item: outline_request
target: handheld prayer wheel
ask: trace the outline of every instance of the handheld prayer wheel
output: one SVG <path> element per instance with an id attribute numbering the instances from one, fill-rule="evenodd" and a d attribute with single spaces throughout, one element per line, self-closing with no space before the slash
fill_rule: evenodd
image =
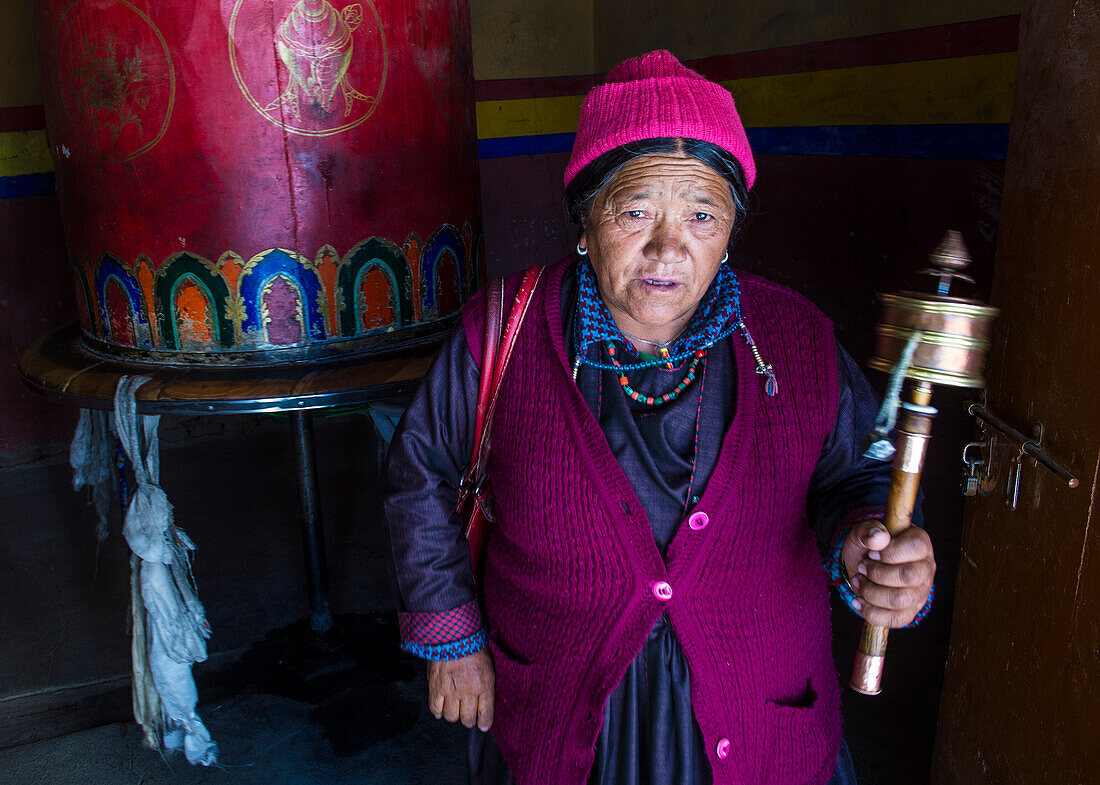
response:
<path id="1" fill-rule="evenodd" d="M 57 189 L 81 313 L 82 349 L 96 357 L 148 364 L 261 366 L 402 348 L 442 335 L 480 279 L 482 260 L 469 15 L 464 0 L 42 0 L 32 4 Z"/>
<path id="2" fill-rule="evenodd" d="M 972 280 L 962 272 L 970 261 L 960 233 L 951 231 L 930 258 L 932 268 L 924 272 L 940 278 L 937 294 L 904 293 L 880 295 L 882 311 L 870 367 L 894 374 L 888 399 L 898 398 L 902 384 L 906 388 L 899 407 L 893 451 L 893 470 L 884 524 L 892 537 L 909 528 L 936 409 L 930 405 L 934 384 L 969 388 L 984 387 L 983 370 L 992 322 L 998 310 L 974 300 L 948 296 L 952 279 Z M 889 629 L 864 623 L 850 686 L 858 692 L 870 695 L 880 694 Z M 875 432 L 884 439 L 890 427 L 880 419 Z M 870 449 L 882 448 L 882 441 Z"/>

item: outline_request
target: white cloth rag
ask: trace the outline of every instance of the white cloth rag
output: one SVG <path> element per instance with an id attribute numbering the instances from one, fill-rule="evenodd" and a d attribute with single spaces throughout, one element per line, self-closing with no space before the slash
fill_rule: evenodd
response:
<path id="1" fill-rule="evenodd" d="M 169 751 L 182 750 L 190 763 L 206 765 L 217 763 L 217 747 L 197 714 L 197 693 L 191 670 L 192 663 L 206 660 L 210 629 L 191 574 L 191 552 L 196 548 L 186 534 L 174 525 L 172 507 L 159 483 L 159 444 L 157 434 L 159 416 L 138 416 L 134 393 L 149 377 L 122 377 L 115 394 L 115 429 L 135 472 L 135 488 L 126 512 L 123 533 L 132 551 L 140 560 L 133 560 L 143 608 L 134 603 L 135 629 L 134 664 L 135 711 L 148 739 Z M 148 676 L 150 672 L 159 701 L 159 717 L 148 690 Z M 139 629 L 145 634 L 145 650 L 140 652 L 136 635 Z"/>
<path id="2" fill-rule="evenodd" d="M 87 488 L 97 516 L 97 537 L 100 542 L 106 539 L 108 532 L 107 515 L 110 504 L 110 491 L 112 480 L 114 441 L 109 412 L 95 410 L 81 409 L 79 420 L 70 449 L 70 464 L 73 470 L 73 486 L 76 491 Z"/>

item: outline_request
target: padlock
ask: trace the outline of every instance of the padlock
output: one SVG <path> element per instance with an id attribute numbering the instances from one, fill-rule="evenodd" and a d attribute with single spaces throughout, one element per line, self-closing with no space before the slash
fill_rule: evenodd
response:
<path id="1" fill-rule="evenodd" d="M 1023 461 L 1025 454 L 1022 447 L 1009 468 L 1006 485 L 1006 494 L 1004 502 L 1006 507 L 1010 510 L 1016 510 L 1019 502 L 1020 486 L 1023 465 Z"/>
<path id="2" fill-rule="evenodd" d="M 971 442 L 964 446 L 962 457 L 966 468 L 962 483 L 962 491 L 964 496 L 971 497 L 977 496 L 981 490 L 982 468 L 988 464 L 983 454 L 987 444 L 981 442 Z"/>

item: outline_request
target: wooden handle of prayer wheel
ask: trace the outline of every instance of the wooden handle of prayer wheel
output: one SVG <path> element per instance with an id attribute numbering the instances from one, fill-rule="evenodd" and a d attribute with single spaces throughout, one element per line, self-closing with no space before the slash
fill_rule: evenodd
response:
<path id="1" fill-rule="evenodd" d="M 909 401 L 900 406 L 892 476 L 884 522 L 885 527 L 893 538 L 910 526 L 936 409 L 928 405 L 931 399 L 932 386 L 925 382 L 918 382 L 909 389 Z M 864 622 L 856 656 L 850 685 L 853 690 L 868 695 L 880 694 L 889 629 Z"/>

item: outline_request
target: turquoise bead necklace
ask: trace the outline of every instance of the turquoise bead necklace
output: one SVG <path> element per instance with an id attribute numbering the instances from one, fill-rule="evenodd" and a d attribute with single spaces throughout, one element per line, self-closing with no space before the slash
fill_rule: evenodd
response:
<path id="1" fill-rule="evenodd" d="M 706 358 L 706 349 L 695 350 L 685 376 L 671 391 L 658 397 L 647 396 L 638 392 L 631 387 L 623 366 L 619 362 L 616 357 L 616 350 L 613 342 L 607 341 L 605 347 L 611 362 L 611 366 L 620 372 L 618 380 L 625 394 L 634 400 L 649 406 L 659 406 L 675 400 L 694 382 L 700 363 Z M 662 362 L 666 363 L 670 361 L 666 358 L 662 358 Z"/>

